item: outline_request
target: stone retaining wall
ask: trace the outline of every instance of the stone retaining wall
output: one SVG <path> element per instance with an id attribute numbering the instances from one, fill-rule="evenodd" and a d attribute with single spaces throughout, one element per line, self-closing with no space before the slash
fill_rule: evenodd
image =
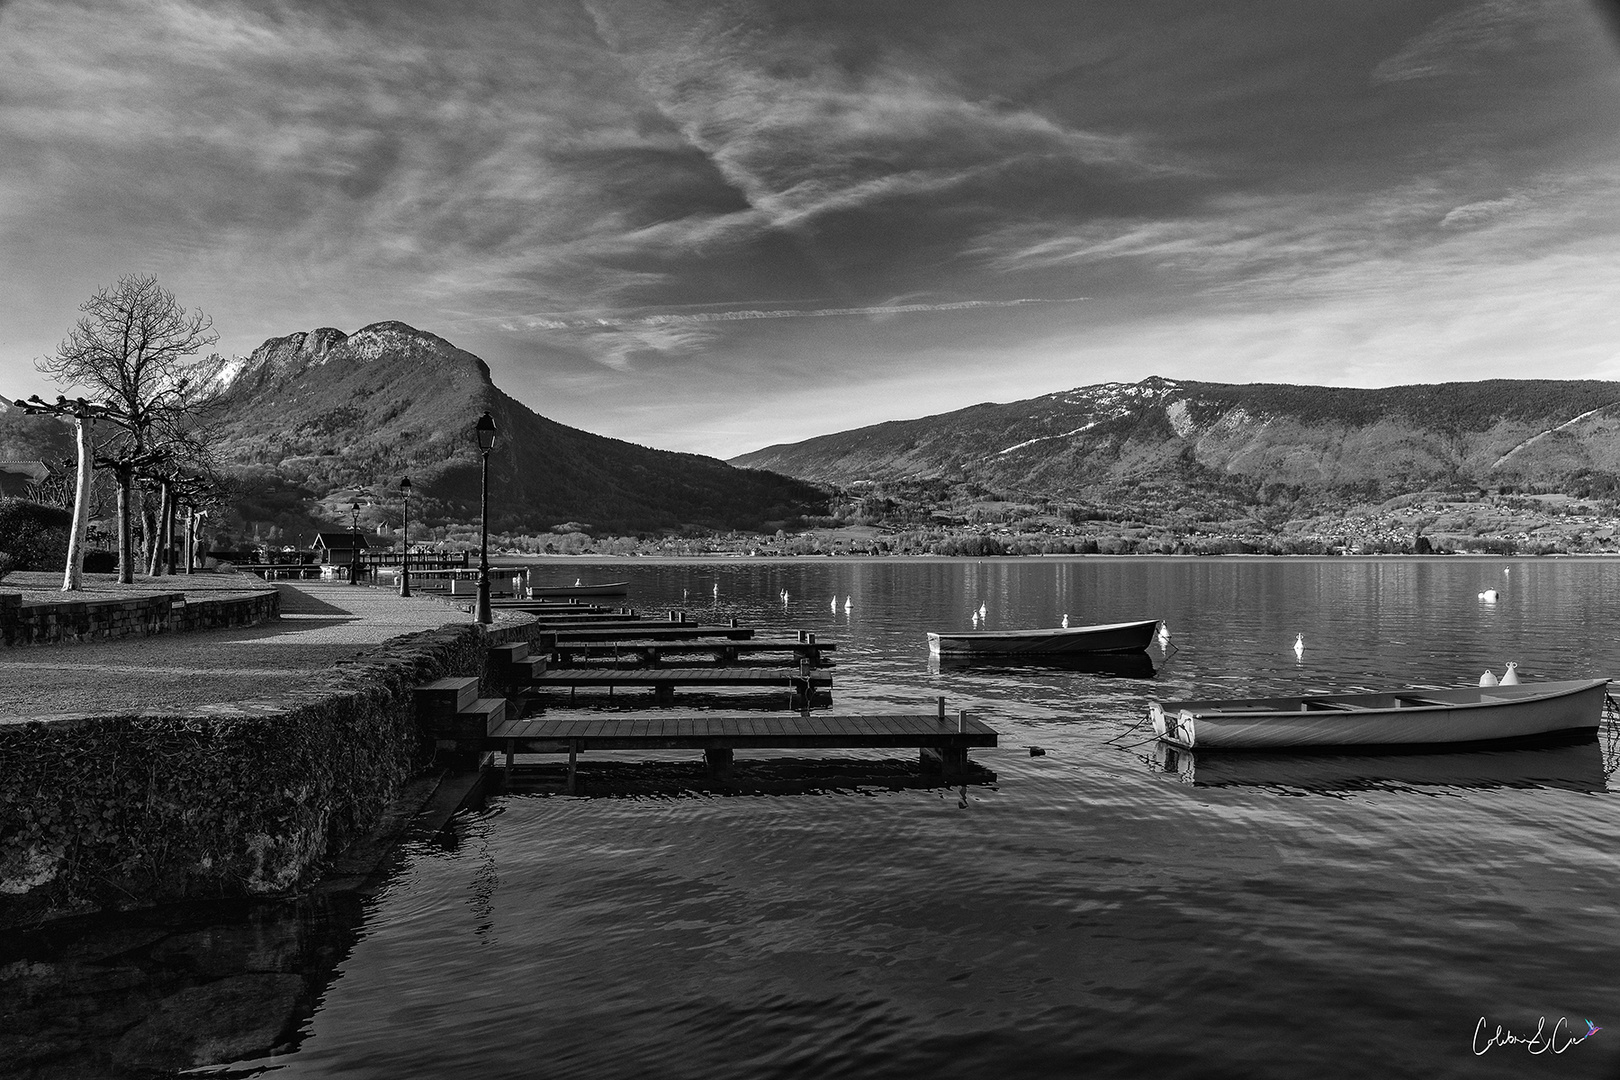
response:
<path id="1" fill-rule="evenodd" d="M 434 745 L 415 720 L 412 688 L 451 675 L 486 675 L 488 645 L 530 637 L 539 628 L 530 623 L 490 631 L 474 623 L 397 637 L 342 665 L 311 675 L 308 686 L 275 701 L 209 705 L 186 715 L 77 716 L 0 724 L 0 923 L 0 927 L 67 913 L 152 904 L 195 897 L 273 894 L 297 886 L 326 858 L 366 830 L 406 780 L 428 764 Z"/>
<path id="2" fill-rule="evenodd" d="M 135 597 L 57 601 L 41 604 L 25 604 L 18 593 L 0 593 L 0 644 L 15 646 L 94 641 L 176 632 L 256 625 L 279 616 L 280 594 L 273 589 L 244 595 L 186 601 L 185 593 L 154 593 Z"/>

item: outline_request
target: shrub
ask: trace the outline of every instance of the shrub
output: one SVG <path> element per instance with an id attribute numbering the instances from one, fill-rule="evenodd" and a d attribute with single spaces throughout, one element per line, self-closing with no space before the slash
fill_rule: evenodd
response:
<path id="1" fill-rule="evenodd" d="M 92 549 L 85 552 L 83 567 L 85 573 L 115 573 L 118 565 L 118 557 L 116 552 L 99 549 Z"/>
<path id="2" fill-rule="evenodd" d="M 13 556 L 6 552 L 0 551 L 0 580 L 3 580 L 12 570 L 17 568 L 18 560 Z"/>
<path id="3" fill-rule="evenodd" d="M 5 550 L 18 561 L 15 569 L 51 570 L 59 569 L 65 564 L 69 533 L 72 520 L 72 512 L 21 499 L 0 499 L 0 538 L 4 538 Z"/>

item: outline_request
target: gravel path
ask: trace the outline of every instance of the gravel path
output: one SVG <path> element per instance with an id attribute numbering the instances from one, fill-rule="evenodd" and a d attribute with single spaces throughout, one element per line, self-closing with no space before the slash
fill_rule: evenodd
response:
<path id="1" fill-rule="evenodd" d="M 269 703 L 301 687 L 301 676 L 358 654 L 391 637 L 470 621 L 470 615 L 434 598 L 402 598 L 387 590 L 345 584 L 307 581 L 274 585 L 281 594 L 282 618 L 257 627 L 126 639 L 97 643 L 0 648 L 0 724 L 70 714 L 119 714 L 149 710 L 187 712 L 213 704 Z M 497 623 L 524 617 L 511 612 L 496 612 Z"/>

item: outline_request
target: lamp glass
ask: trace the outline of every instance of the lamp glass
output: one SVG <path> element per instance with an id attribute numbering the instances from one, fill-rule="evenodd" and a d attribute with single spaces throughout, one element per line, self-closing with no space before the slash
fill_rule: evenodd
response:
<path id="1" fill-rule="evenodd" d="M 493 449 L 496 439 L 496 425 L 490 413 L 485 412 L 479 420 L 476 426 L 476 434 L 479 447 L 482 452 L 486 453 Z"/>

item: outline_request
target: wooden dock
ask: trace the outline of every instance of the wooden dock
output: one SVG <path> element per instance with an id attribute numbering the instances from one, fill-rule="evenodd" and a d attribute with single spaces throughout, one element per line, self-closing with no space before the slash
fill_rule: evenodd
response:
<path id="1" fill-rule="evenodd" d="M 672 701 L 676 687 L 705 688 L 745 686 L 758 688 L 783 687 L 793 690 L 796 698 L 812 695 L 818 690 L 831 690 L 833 680 L 830 674 L 818 674 L 813 670 L 772 667 L 716 667 L 683 665 L 671 667 L 621 667 L 605 666 L 556 668 L 535 674 L 526 680 L 525 687 L 529 691 L 568 687 L 571 701 L 578 688 L 613 690 L 620 687 L 650 687 L 658 701 Z"/>
<path id="2" fill-rule="evenodd" d="M 808 661 L 814 666 L 824 666 L 829 663 L 824 654 L 835 651 L 837 644 L 791 639 L 705 640 L 699 639 L 674 641 L 628 638 L 608 641 L 582 642 L 564 639 L 552 648 L 557 664 L 566 667 L 583 660 L 629 660 L 649 666 L 657 666 L 670 656 L 710 656 L 715 664 L 737 663 L 745 656 L 773 653 L 786 653 Z"/>
<path id="3" fill-rule="evenodd" d="M 926 714 L 846 716 L 699 716 L 628 719 L 604 716 L 569 718 L 502 718 L 489 726 L 482 748 L 506 754 L 508 767 L 516 754 L 568 754 L 570 791 L 578 754 L 593 751 L 638 750 L 702 750 L 712 779 L 729 779 L 737 749 L 875 749 L 918 748 L 923 769 L 950 778 L 967 772 L 969 748 L 997 746 L 997 732 L 964 714 L 949 718 L 942 711 Z"/>
<path id="4" fill-rule="evenodd" d="M 747 640 L 753 637 L 753 628 L 737 626 L 708 626 L 692 623 L 678 624 L 653 624 L 643 621 L 625 624 L 563 627 L 555 628 L 556 640 L 544 647 L 550 648 L 570 644 L 638 639 L 664 641 L 712 638 Z"/>

